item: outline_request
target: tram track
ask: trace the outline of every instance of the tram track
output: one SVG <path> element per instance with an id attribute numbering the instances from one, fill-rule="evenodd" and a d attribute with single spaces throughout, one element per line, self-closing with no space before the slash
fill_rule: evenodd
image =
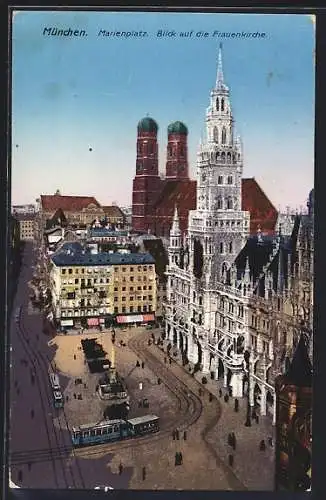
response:
<path id="1" fill-rule="evenodd" d="M 126 448 L 153 443 L 153 441 L 159 441 L 171 435 L 174 429 L 185 430 L 191 426 L 200 418 L 203 409 L 201 399 L 192 391 L 187 386 L 183 381 L 169 370 L 169 368 L 162 364 L 159 359 L 146 348 L 147 338 L 145 340 L 137 336 L 129 340 L 128 345 L 140 358 L 145 360 L 148 366 L 176 398 L 179 418 L 170 421 L 163 425 L 158 433 L 114 442 L 79 448 L 74 449 L 77 457 L 84 458 L 95 457 L 99 455 L 113 453 Z M 33 458 L 34 462 L 45 461 L 51 459 L 47 450 L 35 450 Z M 55 457 L 59 458 L 67 452 L 67 449 L 63 447 L 58 447 L 51 450 Z M 24 452 L 12 454 L 13 463 L 19 463 L 25 460 Z"/>
<path id="2" fill-rule="evenodd" d="M 69 434 L 70 438 L 68 423 L 63 409 L 63 413 L 66 425 L 66 430 L 61 423 L 59 413 L 58 414 L 58 429 L 50 416 L 48 420 L 48 409 L 53 407 L 52 395 L 49 391 L 48 378 L 49 378 L 48 365 L 51 366 L 49 358 L 44 356 L 34 347 L 25 325 L 25 308 L 28 308 L 28 303 L 21 303 L 20 310 L 16 323 L 16 333 L 25 353 L 29 364 L 32 366 L 31 373 L 38 391 L 44 425 L 47 437 L 49 448 L 36 453 L 32 450 L 24 452 L 14 452 L 10 453 L 10 461 L 11 465 L 21 465 L 47 461 L 52 462 L 52 467 L 55 485 L 58 488 L 62 487 L 58 478 L 61 476 L 66 488 L 71 488 L 85 487 L 82 475 L 77 460 L 76 464 L 79 480 L 77 481 L 71 464 L 67 463 L 68 460 L 74 452 L 72 444 L 68 445 L 60 446 L 60 441 L 65 439 L 65 435 Z M 56 453 L 59 448 L 60 454 Z M 68 479 L 68 469 L 70 477 Z M 61 474 L 58 474 L 61 468 Z"/>

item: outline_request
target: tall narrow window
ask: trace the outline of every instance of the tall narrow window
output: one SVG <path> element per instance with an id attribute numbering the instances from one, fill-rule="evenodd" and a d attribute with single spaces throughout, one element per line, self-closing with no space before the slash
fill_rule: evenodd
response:
<path id="1" fill-rule="evenodd" d="M 216 110 L 219 111 L 219 98 L 217 98 L 216 101 Z"/>
<path id="2" fill-rule="evenodd" d="M 228 176 L 227 184 L 228 182 L 228 184 L 232 184 L 233 182 L 233 177 L 232 176 Z"/>
<path id="3" fill-rule="evenodd" d="M 225 127 L 223 127 L 222 132 L 222 144 L 226 144 L 226 131 Z"/>
<path id="4" fill-rule="evenodd" d="M 224 244 L 222 241 L 220 244 L 220 253 L 223 254 L 224 252 Z"/>
<path id="5" fill-rule="evenodd" d="M 217 209 L 222 209 L 222 200 L 220 196 L 217 201 Z"/>
<path id="6" fill-rule="evenodd" d="M 223 176 L 218 176 L 218 184 L 223 184 Z"/>
<path id="7" fill-rule="evenodd" d="M 225 108 L 224 103 L 224 98 L 222 98 L 221 103 L 221 111 L 224 111 L 224 106 Z"/>
<path id="8" fill-rule="evenodd" d="M 214 127 L 213 132 L 213 136 L 214 142 L 218 143 L 218 131 L 217 127 Z"/>
<path id="9" fill-rule="evenodd" d="M 233 206 L 233 203 L 231 198 L 228 198 L 227 203 L 227 209 L 232 210 Z"/>
<path id="10" fill-rule="evenodd" d="M 229 244 L 229 253 L 232 254 L 233 252 L 233 244 L 231 241 Z"/>

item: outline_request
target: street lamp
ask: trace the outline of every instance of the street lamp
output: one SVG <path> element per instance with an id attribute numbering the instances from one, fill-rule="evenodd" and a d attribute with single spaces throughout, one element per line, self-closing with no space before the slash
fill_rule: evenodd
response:
<path id="1" fill-rule="evenodd" d="M 247 366 L 248 380 L 248 392 L 247 409 L 247 413 L 246 420 L 244 425 L 247 427 L 251 427 L 251 417 L 250 398 L 250 353 L 247 349 L 244 353 L 244 359 Z"/>

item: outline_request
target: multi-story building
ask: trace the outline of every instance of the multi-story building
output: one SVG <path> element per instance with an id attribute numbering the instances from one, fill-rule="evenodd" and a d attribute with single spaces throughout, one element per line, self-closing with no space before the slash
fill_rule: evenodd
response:
<path id="1" fill-rule="evenodd" d="M 278 234 L 263 234 L 259 227 L 254 235 L 251 227 L 250 212 L 243 210 L 242 189 L 243 156 L 241 142 L 234 132 L 234 119 L 231 107 L 229 88 L 225 85 L 222 67 L 222 55 L 220 47 L 216 84 L 210 95 L 210 104 L 206 114 L 207 140 L 199 146 L 197 165 L 196 209 L 189 212 L 188 230 L 184 237 L 180 227 L 178 211 L 176 206 L 170 236 L 169 255 L 165 332 L 166 337 L 185 353 L 188 360 L 204 373 L 210 373 L 231 390 L 234 397 L 242 397 L 247 394 L 252 408 L 258 407 L 262 415 L 270 413 L 275 424 L 275 395 L 274 380 L 276 375 L 282 372 L 291 358 L 302 328 L 311 328 L 307 319 L 312 315 L 307 313 L 304 324 L 298 311 L 297 288 L 304 289 L 300 268 L 303 264 L 303 253 L 309 254 L 306 243 L 301 243 L 300 236 L 307 224 L 304 217 L 297 217 L 290 237 L 282 234 L 281 226 Z M 304 258 L 309 264 L 306 280 L 306 306 L 311 312 L 312 258 L 310 254 Z"/>
<path id="2" fill-rule="evenodd" d="M 44 228 L 48 220 L 52 219 L 53 217 L 58 211 L 63 212 L 68 226 L 77 226 L 81 224 L 86 225 L 92 224 L 97 218 L 102 219 L 104 218 L 104 211 L 103 209 L 95 198 L 90 196 L 62 196 L 58 190 L 54 195 L 41 195 L 39 205 L 39 213 L 42 226 Z"/>
<path id="3" fill-rule="evenodd" d="M 18 222 L 19 226 L 19 233 L 21 241 L 32 241 L 35 239 L 36 231 L 36 218 L 35 214 L 27 213 L 16 213 L 14 216 Z"/>
<path id="4" fill-rule="evenodd" d="M 23 205 L 13 205 L 12 208 L 12 214 L 35 214 L 36 212 L 36 206 L 33 204 L 27 204 Z"/>
<path id="5" fill-rule="evenodd" d="M 127 323 L 146 323 L 154 320 L 156 308 L 156 283 L 155 262 L 151 254 L 132 253 L 128 254 L 112 253 L 102 253 L 92 254 L 79 243 L 64 244 L 58 252 L 51 256 L 51 263 L 50 280 L 52 292 L 54 316 L 59 326 L 94 326 L 110 324 L 114 321 L 120 324 Z"/>
<path id="6" fill-rule="evenodd" d="M 116 205 L 112 205 L 110 206 L 102 206 L 105 216 L 106 223 L 122 228 L 124 227 L 126 222 L 126 218 L 124 213 L 121 208 Z"/>

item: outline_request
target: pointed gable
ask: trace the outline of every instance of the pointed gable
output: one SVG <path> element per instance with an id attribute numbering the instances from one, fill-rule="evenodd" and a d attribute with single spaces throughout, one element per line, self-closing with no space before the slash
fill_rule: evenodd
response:
<path id="1" fill-rule="evenodd" d="M 292 361 L 289 366 L 288 370 L 285 376 L 287 383 L 292 384 L 298 387 L 312 387 L 312 365 L 310 361 L 307 347 L 306 342 L 302 334 L 294 354 Z"/>

